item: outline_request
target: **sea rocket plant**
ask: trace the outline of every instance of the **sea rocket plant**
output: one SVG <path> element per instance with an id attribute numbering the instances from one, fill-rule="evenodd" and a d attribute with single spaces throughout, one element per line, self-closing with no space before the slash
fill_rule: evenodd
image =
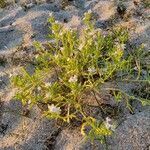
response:
<path id="1" fill-rule="evenodd" d="M 59 23 L 51 16 L 49 20 L 52 32 L 49 36 L 53 42 L 48 44 L 50 49 L 45 50 L 39 42 L 35 42 L 38 57 L 33 59 L 35 66 L 34 73 L 31 75 L 24 67 L 22 70 L 22 74 L 11 78 L 14 86 L 18 88 L 18 92 L 16 94 L 16 98 L 22 101 L 23 105 L 30 104 L 29 102 L 34 102 L 31 104 L 38 104 L 38 106 L 42 103 L 48 106 L 48 111 L 47 109 L 43 111 L 44 116 L 54 119 L 63 121 L 70 124 L 74 121 L 78 121 L 82 123 L 81 128 L 81 133 L 88 138 L 92 140 L 96 138 L 103 142 L 106 140 L 105 136 L 110 136 L 115 129 L 113 121 L 108 117 L 104 120 L 98 120 L 96 116 L 88 112 L 89 108 L 98 108 L 102 114 L 113 113 L 106 109 L 102 109 L 102 103 L 106 107 L 103 103 L 103 98 L 100 93 L 105 92 L 110 94 L 118 103 L 123 99 L 125 99 L 128 106 L 130 106 L 129 99 L 136 99 L 144 104 L 149 104 L 148 100 L 144 98 L 140 99 L 130 95 L 120 89 L 117 83 L 117 79 L 120 81 L 128 79 L 136 78 L 133 73 L 135 65 L 139 59 L 140 53 L 138 53 L 138 59 L 136 59 L 130 54 L 123 55 L 126 48 L 126 43 L 128 40 L 128 32 L 124 29 L 113 30 L 104 35 L 101 31 L 95 30 L 93 20 L 91 23 L 91 14 L 86 13 L 83 21 L 85 25 L 81 32 L 74 30 L 70 30 L 64 29 L 60 23 Z M 104 84 L 108 82 L 116 86 L 113 88 L 107 88 Z M 92 98 L 88 99 L 87 95 L 89 95 L 93 92 Z M 53 83 L 48 82 L 44 82 L 51 78 Z M 55 80 L 51 77 L 56 76 Z M 139 73 L 139 79 L 141 74 Z"/>

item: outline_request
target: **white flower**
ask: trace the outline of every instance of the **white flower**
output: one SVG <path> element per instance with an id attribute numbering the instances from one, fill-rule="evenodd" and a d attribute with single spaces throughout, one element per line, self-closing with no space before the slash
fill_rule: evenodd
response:
<path id="1" fill-rule="evenodd" d="M 81 50 L 83 49 L 84 45 L 82 44 L 81 43 L 78 49 Z"/>
<path id="2" fill-rule="evenodd" d="M 56 113 L 60 114 L 61 112 L 61 111 L 60 107 L 56 107 L 53 103 L 52 105 L 48 105 L 48 108 L 50 112 Z"/>
<path id="3" fill-rule="evenodd" d="M 111 122 L 113 120 L 111 118 L 107 117 L 106 118 L 106 122 Z"/>
<path id="4" fill-rule="evenodd" d="M 13 75 L 11 72 L 9 75 L 9 77 L 10 79 Z"/>
<path id="5" fill-rule="evenodd" d="M 8 74 L 9 78 L 11 78 L 11 77 L 19 75 L 19 71 L 18 70 L 14 70 Z"/>
<path id="6" fill-rule="evenodd" d="M 138 71 L 138 69 L 136 65 L 133 69 L 136 71 Z"/>
<path id="7" fill-rule="evenodd" d="M 88 13 L 91 14 L 92 12 L 91 8 L 90 10 L 89 8 Z"/>
<path id="8" fill-rule="evenodd" d="M 49 17 L 52 17 L 53 15 L 53 13 L 51 11 L 49 14 Z"/>
<path id="9" fill-rule="evenodd" d="M 38 53 L 37 55 L 35 55 L 36 60 L 39 56 Z"/>
<path id="10" fill-rule="evenodd" d="M 63 47 L 60 48 L 61 52 L 65 49 Z"/>
<path id="11" fill-rule="evenodd" d="M 60 22 L 56 20 L 55 23 L 58 24 Z"/>
<path id="12" fill-rule="evenodd" d="M 117 55 L 118 53 L 118 51 L 116 51 L 115 50 L 114 55 Z"/>
<path id="13" fill-rule="evenodd" d="M 73 83 L 77 82 L 78 79 L 76 75 L 75 75 L 71 77 L 70 76 L 69 82 L 73 82 Z"/>
<path id="14" fill-rule="evenodd" d="M 88 68 L 88 72 L 91 73 L 95 73 L 96 71 L 97 70 L 93 67 L 89 67 L 91 68 Z"/>
<path id="15" fill-rule="evenodd" d="M 120 47 L 123 51 L 126 47 L 126 44 L 121 44 Z"/>
<path id="16" fill-rule="evenodd" d="M 59 35 L 62 36 L 63 36 L 64 32 L 60 32 Z"/>
<path id="17" fill-rule="evenodd" d="M 51 94 L 50 93 L 46 93 L 45 97 L 48 98 L 52 97 L 51 96 Z"/>
<path id="18" fill-rule="evenodd" d="M 49 82 L 45 83 L 46 88 L 47 87 L 49 87 L 53 84 L 50 82 Z"/>
<path id="19" fill-rule="evenodd" d="M 55 53 L 54 56 L 57 60 L 58 56 L 57 53 L 56 55 Z"/>
<path id="20" fill-rule="evenodd" d="M 54 30 L 52 30 L 52 33 L 55 34 Z"/>
<path id="21" fill-rule="evenodd" d="M 114 131 L 115 131 L 115 126 L 112 122 L 112 119 L 108 117 L 106 117 L 106 119 L 104 123 L 107 129 Z"/>
<path id="22" fill-rule="evenodd" d="M 30 100 L 29 99 L 28 104 L 31 104 L 33 102 Z"/>
<path id="23" fill-rule="evenodd" d="M 126 44 L 121 44 L 118 42 L 115 43 L 118 49 L 124 50 L 126 48 Z"/>
<path id="24" fill-rule="evenodd" d="M 40 85 L 39 87 L 38 85 L 37 90 L 40 91 L 41 89 Z"/>

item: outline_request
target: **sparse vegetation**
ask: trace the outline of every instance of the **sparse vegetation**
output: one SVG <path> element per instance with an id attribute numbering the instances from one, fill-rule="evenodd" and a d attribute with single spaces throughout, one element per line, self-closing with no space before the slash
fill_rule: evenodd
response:
<path id="1" fill-rule="evenodd" d="M 101 91 L 109 91 L 119 104 L 122 99 L 127 103 L 128 108 L 132 110 L 130 106 L 130 100 L 138 100 L 144 105 L 149 105 L 150 103 L 147 97 L 138 97 L 138 95 L 130 95 L 118 87 L 118 82 L 133 82 L 150 84 L 150 80 L 149 71 L 144 78 L 142 75 L 142 69 L 141 56 L 145 54 L 142 53 L 142 47 L 137 49 L 134 55 L 125 51 L 128 40 L 128 34 L 127 30 L 123 28 L 112 30 L 106 35 L 104 35 L 99 31 L 94 28 L 94 24 L 90 20 L 92 16 L 90 13 L 86 13 L 83 19 L 84 27 L 79 33 L 77 30 L 67 30 L 63 28 L 62 24 L 56 22 L 53 16 L 49 20 L 51 26 L 52 34 L 48 35 L 55 41 L 52 43 L 48 43 L 49 49 L 45 49 L 40 43 L 36 42 L 34 43 L 37 53 L 33 61 L 35 65 L 32 73 L 25 68 L 22 68 L 22 71 L 19 75 L 12 77 L 12 85 L 18 89 L 16 96 L 16 99 L 21 100 L 24 105 L 28 105 L 30 106 L 43 104 L 47 106 L 47 109 L 42 112 L 44 116 L 69 123 L 74 119 L 79 121 L 82 123 L 81 128 L 81 133 L 91 140 L 98 139 L 102 142 L 105 142 L 105 136 L 110 136 L 114 131 L 116 126 L 114 123 L 110 124 L 109 121 L 110 120 L 109 116 L 103 116 L 99 121 L 96 117 L 90 116 L 83 110 L 88 104 L 86 97 L 86 93 L 91 93 L 101 112 L 105 114 L 104 110 L 102 109 L 101 102 L 97 98 L 97 94 Z M 102 86 L 109 81 L 114 82 L 117 87 L 107 87 L 102 89 Z"/>

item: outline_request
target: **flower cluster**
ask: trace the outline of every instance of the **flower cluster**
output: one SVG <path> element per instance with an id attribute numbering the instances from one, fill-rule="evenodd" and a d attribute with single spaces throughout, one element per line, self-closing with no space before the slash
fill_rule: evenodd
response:
<path id="1" fill-rule="evenodd" d="M 69 80 L 70 83 L 74 83 L 78 81 L 78 79 L 77 75 L 73 75 L 75 76 L 71 76 Z"/>
<path id="2" fill-rule="evenodd" d="M 48 109 L 50 112 L 60 114 L 61 112 L 61 111 L 60 107 L 56 107 L 53 103 L 52 105 L 48 105 Z"/>
<path id="3" fill-rule="evenodd" d="M 114 131 L 115 131 L 115 125 L 113 123 L 112 119 L 108 117 L 106 117 L 106 119 L 104 123 L 107 129 Z"/>
<path id="4" fill-rule="evenodd" d="M 96 69 L 94 67 L 90 67 L 89 69 L 88 67 L 88 72 L 91 73 L 96 73 Z"/>

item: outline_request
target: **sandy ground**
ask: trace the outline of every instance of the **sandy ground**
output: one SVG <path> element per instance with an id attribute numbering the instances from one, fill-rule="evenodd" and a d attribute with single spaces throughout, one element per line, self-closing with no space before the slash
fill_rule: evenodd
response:
<path id="1" fill-rule="evenodd" d="M 49 120 L 45 118 L 42 118 L 40 110 L 38 107 L 32 109 L 27 117 L 22 115 L 22 110 L 24 109 L 20 103 L 12 98 L 14 96 L 15 90 L 10 88 L 9 78 L 10 74 L 15 74 L 19 69 L 20 65 L 15 65 L 11 56 L 15 56 L 18 61 L 25 60 L 33 56 L 34 50 L 32 44 L 33 41 L 37 40 L 45 44 L 49 40 L 47 36 L 50 31 L 47 19 L 52 13 L 57 20 L 63 23 L 67 27 L 76 28 L 80 28 L 84 12 L 91 10 L 95 14 L 96 20 L 96 27 L 105 32 L 111 27 L 120 26 L 124 26 L 128 28 L 130 32 L 130 41 L 128 49 L 133 50 L 137 46 L 143 43 L 145 46 L 145 51 L 149 51 L 150 43 L 150 8 L 145 8 L 143 4 L 140 0 L 127 0 L 123 2 L 127 10 L 123 19 L 117 13 L 118 0 L 80 0 L 70 1 L 69 5 L 63 4 L 62 6 L 61 0 L 47 0 L 47 3 L 43 2 L 27 1 L 18 0 L 16 4 L 11 4 L 14 2 L 10 0 L 11 5 L 4 9 L 0 9 L 0 150 L 76 150 L 104 150 L 105 146 L 95 141 L 93 145 L 89 142 L 85 142 L 78 129 L 69 129 L 71 128 L 60 129 L 53 120 Z M 114 150 L 150 150 L 150 111 L 149 107 L 142 107 L 138 104 L 134 114 L 130 114 L 129 111 L 125 111 L 123 118 L 124 118 L 124 122 L 117 128 L 115 134 L 112 138 L 108 138 L 108 148 Z M 17 49 L 21 50 L 18 55 L 13 54 Z M 146 63 L 150 65 L 150 59 L 147 59 Z M 27 8 L 23 7 L 26 1 Z"/>

